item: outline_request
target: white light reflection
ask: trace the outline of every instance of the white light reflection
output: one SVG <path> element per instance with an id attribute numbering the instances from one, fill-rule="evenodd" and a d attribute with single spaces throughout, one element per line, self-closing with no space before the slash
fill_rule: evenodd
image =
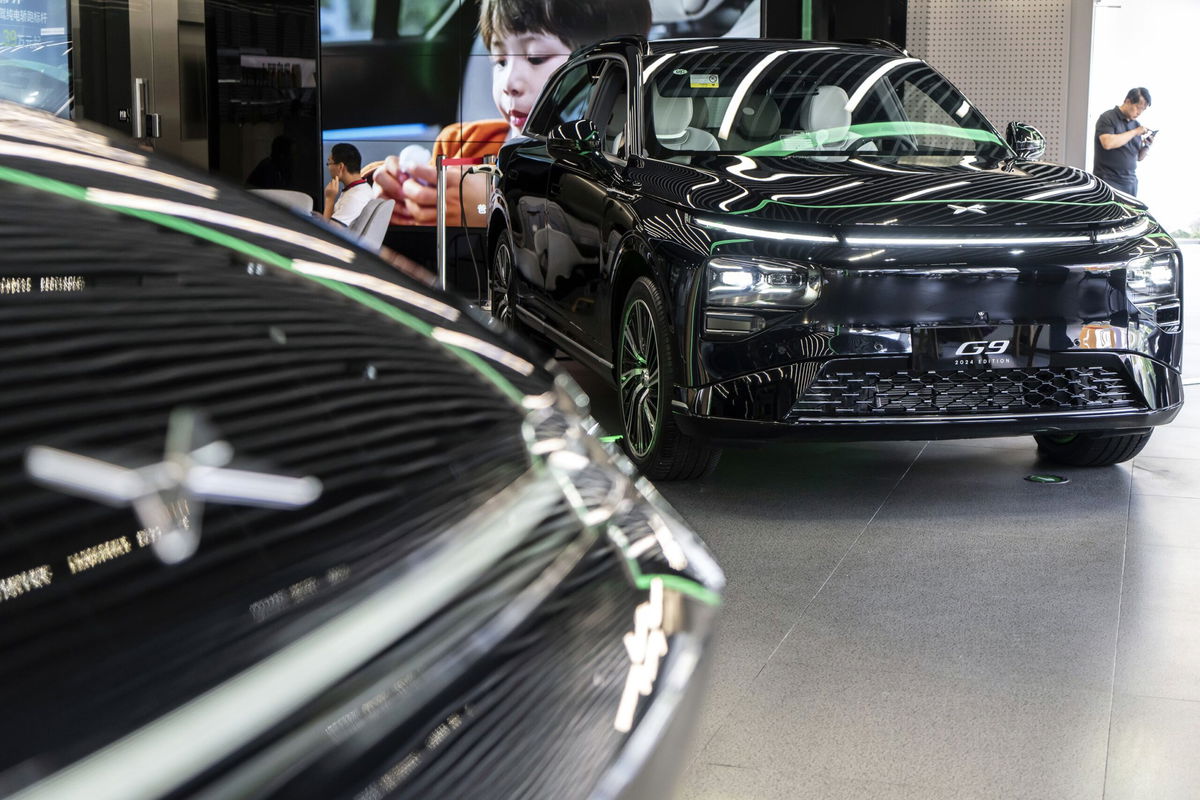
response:
<path id="1" fill-rule="evenodd" d="M 955 114 L 958 118 L 962 118 L 966 116 L 970 111 L 971 107 L 968 101 L 965 99 Z"/>
<path id="2" fill-rule="evenodd" d="M 57 147 L 27 144 L 0 140 L 0 155 L 24 158 L 72 166 L 103 172 L 165 186 L 209 199 L 216 199 L 219 191 L 211 185 L 185 179 L 126 161 L 119 162 L 103 157 L 67 151 Z"/>
<path id="3" fill-rule="evenodd" d="M 728 140 L 738 112 L 745 97 L 759 77 L 773 61 L 788 52 L 780 49 L 766 55 L 747 73 L 735 91 L 724 116 L 718 134 L 718 138 Z"/>
<path id="4" fill-rule="evenodd" d="M 646 84 L 650 79 L 656 70 L 667 61 L 673 57 L 673 54 L 666 54 L 657 59 L 644 69 L 643 74 L 643 84 Z"/>
<path id="5" fill-rule="evenodd" d="M 87 192 L 87 199 L 96 203 L 118 207 L 152 211 L 264 236 L 298 245 L 346 263 L 352 262 L 356 254 L 352 249 L 339 246 L 322 239 L 297 232 L 293 229 L 269 224 L 247 217 L 198 206 L 129 194 L 89 188 Z"/>
<path id="6" fill-rule="evenodd" d="M 904 174 L 915 174 L 913 170 L 909 169 L 898 169 L 868 162 L 856 158 L 852 158 L 846 163 L 852 163 L 861 166 L 866 167 L 880 171 Z"/>
<path id="7" fill-rule="evenodd" d="M 61 125 L 61 120 L 27 109 L 12 103 L 0 112 L 0 135 L 41 145 L 50 145 L 72 149 L 87 154 L 105 157 L 126 163 L 141 165 L 148 163 L 148 158 L 144 154 L 123 149 L 114 145 L 108 137 L 82 128 Z"/>
<path id="8" fill-rule="evenodd" d="M 1143 217 L 1139 222 L 1130 227 L 1104 233 L 1097 234 L 1096 239 L 1099 242 L 1107 242 L 1138 237 L 1145 233 L 1151 226 L 1150 219 Z"/>
<path id="9" fill-rule="evenodd" d="M 1089 177 L 1087 183 L 1081 186 L 1073 186 L 1046 191 L 1027 196 L 1025 200 L 1039 200 L 1066 194 L 1078 193 L 1091 191 L 1097 184 L 1095 177 Z"/>
<path id="10" fill-rule="evenodd" d="M 859 261 L 869 259 L 881 255 L 886 252 L 886 249 L 876 249 L 863 254 L 847 258 L 848 261 Z"/>
<path id="11" fill-rule="evenodd" d="M 338 267 L 302 260 L 295 260 L 292 265 L 296 270 L 310 276 L 328 279 L 355 286 L 398 300 L 408 305 L 430 312 L 450 321 L 456 321 L 460 316 L 460 312 L 453 307 L 411 289 L 368 275 Z"/>
<path id="12" fill-rule="evenodd" d="M 963 180 L 926 188 L 912 192 L 893 198 L 895 202 L 910 200 L 918 197 L 961 186 L 968 185 L 969 181 Z"/>
<path id="13" fill-rule="evenodd" d="M 711 182 L 708 182 L 695 185 L 689 187 L 687 193 L 687 199 L 690 204 L 693 199 L 693 194 L 701 189 L 718 184 L 721 179 L 717 176 L 713 175 Z"/>
<path id="14" fill-rule="evenodd" d="M 805 194 L 780 194 L 774 195 L 770 198 L 775 201 L 780 201 L 788 199 L 808 199 L 838 192 L 862 185 L 864 181 L 854 181 L 848 183 L 817 191 Z"/>
<path id="15" fill-rule="evenodd" d="M 635 610 L 635 630 L 624 635 L 623 640 L 631 662 L 630 668 L 613 725 L 618 732 L 627 733 L 632 729 L 635 714 L 641 696 L 652 694 L 661 659 L 668 653 L 668 643 L 663 627 L 664 616 L 663 587 L 662 578 L 651 579 L 649 601 L 638 605 Z"/>
<path id="16" fill-rule="evenodd" d="M 851 245 L 859 245 L 934 246 L 1018 245 L 1027 244 L 1058 244 L 1091 243 L 1091 237 L 1086 235 L 1077 235 L 1073 236 L 1043 237 L 981 237 L 977 238 L 878 236 L 846 236 L 846 242 Z"/>
<path id="17" fill-rule="evenodd" d="M 862 81 L 848 100 L 844 110 L 853 113 L 866 94 L 885 74 L 898 67 L 906 64 L 921 63 L 919 59 L 913 58 L 903 58 L 889 61 L 878 68 Z"/>
<path id="18" fill-rule="evenodd" d="M 771 182 L 794 177 L 800 178 L 819 177 L 828 177 L 824 173 L 773 173 L 766 177 L 756 177 L 745 174 L 747 170 L 758 168 L 758 162 L 747 156 L 742 155 L 734 157 L 737 163 L 727 168 L 727 172 L 739 178 L 761 182 Z"/>
<path id="19" fill-rule="evenodd" d="M 532 374 L 534 368 L 532 364 L 502 348 L 483 341 L 475 337 L 460 332 L 442 328 L 434 328 L 431 334 L 434 339 L 445 344 L 469 350 L 503 365 L 524 376 Z"/>
<path id="20" fill-rule="evenodd" d="M 704 227 L 747 236 L 781 240 L 791 240 L 837 244 L 837 238 L 831 235 L 791 233 L 730 224 L 713 220 L 696 219 L 696 223 Z"/>
<path id="21" fill-rule="evenodd" d="M 718 207 L 726 211 L 730 210 L 729 205 L 734 202 L 750 195 L 749 190 L 743 187 L 737 187 L 741 192 L 741 194 L 735 196 L 727 199 L 718 204 Z"/>
<path id="22" fill-rule="evenodd" d="M 708 45 L 681 51 L 679 53 L 680 55 L 716 49 L 717 45 Z"/>

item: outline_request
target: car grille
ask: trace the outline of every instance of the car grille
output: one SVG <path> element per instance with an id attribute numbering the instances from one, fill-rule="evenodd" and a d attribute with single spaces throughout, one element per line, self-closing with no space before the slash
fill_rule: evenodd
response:
<path id="1" fill-rule="evenodd" d="M 395 797 L 564 798 L 587 797 L 626 739 L 613 725 L 630 663 L 621 639 L 633 626 L 635 597 L 609 547 L 597 546 L 532 617 L 429 706 L 424 726 L 415 719 L 401 729 L 407 733 L 388 766 L 355 797 L 372 797 L 380 789 L 393 789 Z"/>
<path id="2" fill-rule="evenodd" d="M 994 413 L 1038 413 L 1138 407 L 1141 403 L 1139 394 L 1118 372 L 1100 367 L 1047 367 L 1043 368 L 945 370 L 939 371 L 883 371 L 829 370 L 819 376 L 794 406 L 788 416 L 789 421 L 812 416 L 831 416 L 912 417 L 924 415 L 964 415 Z"/>
<path id="3" fill-rule="evenodd" d="M 142 724 L 258 661 L 341 607 L 345 590 L 374 580 L 524 472 L 528 464 L 517 407 L 429 339 L 337 294 L 283 272 L 253 270 L 226 250 L 136 222 L 71 208 L 76 237 L 61 237 L 62 208 L 50 205 L 4 226 L 13 257 L 0 272 L 22 286 L 37 287 L 44 276 L 80 276 L 78 289 L 1 294 L 4 320 L 0 333 L 0 492 L 6 503 L 0 519 L 0 580 L 47 564 L 54 582 L 0 603 L 1 707 L 26 735 L 5 741 L 0 771 L 37 755 L 51 768 Z M 201 549 L 184 565 L 167 568 L 154 557 L 133 512 L 33 486 L 22 468 L 25 448 L 40 443 L 138 466 L 161 458 L 169 413 L 182 405 L 201 409 L 249 466 L 322 479 L 321 499 L 299 512 L 211 505 L 204 509 Z M 125 554 L 73 575 L 68 556 L 114 541 Z"/>

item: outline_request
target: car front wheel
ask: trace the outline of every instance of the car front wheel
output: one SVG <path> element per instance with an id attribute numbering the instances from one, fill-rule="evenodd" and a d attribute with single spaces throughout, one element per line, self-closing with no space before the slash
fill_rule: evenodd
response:
<path id="1" fill-rule="evenodd" d="M 688 480 L 708 474 L 716 466 L 721 451 L 679 431 L 670 407 L 670 401 L 676 367 L 667 332 L 665 305 L 660 291 L 650 279 L 641 277 L 633 285 L 624 302 L 618 334 L 616 368 L 625 452 L 650 480 Z"/>
<path id="2" fill-rule="evenodd" d="M 493 255 L 490 286 L 490 304 L 492 316 L 509 330 L 516 330 L 515 308 L 513 302 L 515 298 L 513 274 L 513 255 L 511 245 L 506 234 L 502 234 L 497 242 Z"/>
<path id="3" fill-rule="evenodd" d="M 1087 431 L 1067 434 L 1038 434 L 1034 436 L 1040 454 L 1047 459 L 1059 463 L 1074 466 L 1107 466 L 1126 461 L 1137 455 L 1149 441 L 1152 431 L 1129 433 L 1118 433 L 1110 431 Z"/>

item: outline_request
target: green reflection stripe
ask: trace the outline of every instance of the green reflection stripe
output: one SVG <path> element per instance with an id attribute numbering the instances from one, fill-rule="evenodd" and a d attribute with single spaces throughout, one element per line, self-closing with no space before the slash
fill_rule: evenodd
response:
<path id="1" fill-rule="evenodd" d="M 719 246 L 727 244 L 751 242 L 754 240 L 747 238 L 735 238 L 731 239 L 726 239 L 713 242 L 710 246 L 710 254 Z"/>
<path id="2" fill-rule="evenodd" d="M 989 131 L 940 124 L 908 121 L 886 121 L 851 125 L 842 133 L 832 134 L 833 129 L 824 129 L 794 134 L 746 152 L 745 156 L 781 156 L 828 147 L 832 144 L 851 143 L 864 139 L 906 136 L 938 136 L 1001 145 L 1005 145 L 995 134 Z M 818 134 L 827 134 L 823 138 Z"/>
<path id="3" fill-rule="evenodd" d="M 477 354 L 457 346 L 440 342 L 433 338 L 433 326 L 362 289 L 329 279 L 307 274 L 295 268 L 292 260 L 271 250 L 196 222 L 159 212 L 97 202 L 88 197 L 86 188 L 7 167 L 0 167 L 0 179 L 106 208 L 199 238 L 284 270 L 325 287 L 377 312 L 434 341 L 484 377 L 516 405 L 521 406 L 524 395 L 495 369 Z"/>
<path id="4" fill-rule="evenodd" d="M 692 580 L 682 576 L 671 574 L 648 574 L 642 573 L 636 563 L 631 561 L 630 566 L 636 586 L 640 589 L 648 591 L 655 577 L 662 580 L 664 587 L 686 595 L 710 606 L 720 606 L 722 602 L 720 594 L 711 590 Z"/>

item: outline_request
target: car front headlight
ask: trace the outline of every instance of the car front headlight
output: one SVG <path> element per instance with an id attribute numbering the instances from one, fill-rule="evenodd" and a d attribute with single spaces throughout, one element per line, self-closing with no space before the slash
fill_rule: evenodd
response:
<path id="1" fill-rule="evenodd" d="M 1136 302 L 1154 299 L 1173 297 L 1177 294 L 1178 282 L 1178 260 L 1175 254 L 1167 253 L 1160 255 L 1139 257 L 1128 262 L 1126 266 L 1126 289 L 1131 298 Z"/>
<path id="2" fill-rule="evenodd" d="M 821 270 L 816 266 L 763 259 L 738 259 L 721 257 L 712 259 L 707 264 L 707 304 L 711 306 L 742 307 L 762 307 L 786 309 L 798 309 L 810 307 L 819 298 L 823 279 Z"/>

